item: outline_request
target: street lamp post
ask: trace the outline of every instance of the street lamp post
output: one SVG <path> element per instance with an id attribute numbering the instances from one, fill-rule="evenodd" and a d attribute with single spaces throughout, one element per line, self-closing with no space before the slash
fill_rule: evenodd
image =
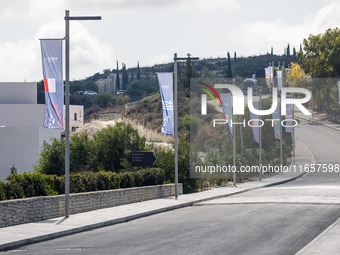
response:
<path id="1" fill-rule="evenodd" d="M 69 181 L 70 163 L 69 142 L 69 100 L 70 102 L 69 95 L 69 74 L 70 70 L 69 57 L 70 46 L 69 23 L 70 20 L 101 20 L 101 16 L 81 16 L 71 17 L 69 14 L 69 10 L 66 10 L 64 20 L 65 18 L 65 62 L 66 60 L 65 67 L 65 217 L 68 218 L 69 216 L 69 190 L 70 186 Z"/>
<path id="2" fill-rule="evenodd" d="M 175 149 L 175 198 L 177 201 L 178 197 L 178 92 L 178 84 L 177 75 L 178 77 L 177 62 L 179 60 L 186 60 L 190 59 L 193 60 L 197 60 L 200 58 L 196 57 L 178 58 L 176 53 L 174 53 L 174 129 Z"/>

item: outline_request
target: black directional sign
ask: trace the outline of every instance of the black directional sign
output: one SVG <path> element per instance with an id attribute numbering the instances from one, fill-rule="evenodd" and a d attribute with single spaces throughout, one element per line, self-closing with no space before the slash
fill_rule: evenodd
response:
<path id="1" fill-rule="evenodd" d="M 143 166 L 141 167 L 148 166 L 153 166 L 158 159 L 157 158 L 153 152 L 131 152 L 131 166 Z"/>

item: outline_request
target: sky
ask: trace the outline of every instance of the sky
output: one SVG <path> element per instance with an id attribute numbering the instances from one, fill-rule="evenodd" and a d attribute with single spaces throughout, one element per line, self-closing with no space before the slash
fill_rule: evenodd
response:
<path id="1" fill-rule="evenodd" d="M 340 0 L 288 0 L 282 1 L 256 0 L 9 0 L 0 0 L 0 30 L 2 35 L 0 42 L 0 82 L 40 81 L 42 77 L 41 56 L 39 38 L 63 38 L 65 34 L 64 10 L 70 10 L 70 16 L 102 16 L 102 21 L 70 21 L 70 55 L 70 79 L 83 79 L 103 70 L 116 68 L 116 60 L 120 67 L 124 62 L 128 68 L 136 67 L 138 60 L 141 67 L 171 62 L 175 52 L 182 58 L 188 53 L 198 58 L 225 57 L 228 51 L 233 55 L 236 50 L 237 56 L 251 56 L 268 53 L 273 45 L 274 54 L 283 54 L 285 48 L 289 42 L 291 49 L 295 46 L 298 50 L 301 42 L 311 34 L 323 33 L 329 28 L 340 27 Z"/>

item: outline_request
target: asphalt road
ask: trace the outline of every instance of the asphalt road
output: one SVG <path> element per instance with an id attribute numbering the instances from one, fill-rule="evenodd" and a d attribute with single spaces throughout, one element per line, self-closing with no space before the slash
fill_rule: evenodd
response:
<path id="1" fill-rule="evenodd" d="M 185 208 L 163 213 L 116 225 L 23 247 L 7 253 L 24 254 L 233 254 L 294 254 L 306 245 L 325 229 L 340 217 L 340 173 L 309 173 L 301 178 L 289 183 L 268 188 L 260 189 L 226 198 L 213 200 Z M 340 133 L 323 127 L 301 123 L 301 127 L 297 131 L 297 137 L 306 144 L 314 155 L 317 163 L 340 163 Z"/>

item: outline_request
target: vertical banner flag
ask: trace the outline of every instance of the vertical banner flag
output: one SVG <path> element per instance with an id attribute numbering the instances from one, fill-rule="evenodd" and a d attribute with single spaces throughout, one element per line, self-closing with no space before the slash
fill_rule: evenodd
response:
<path id="1" fill-rule="evenodd" d="M 282 79 L 282 71 L 277 71 L 277 76 L 278 86 L 278 90 L 281 90 L 282 88 L 282 82 L 283 84 Z"/>
<path id="2" fill-rule="evenodd" d="M 287 104 L 286 107 L 286 118 L 285 116 L 286 122 L 286 126 L 285 131 L 288 133 L 292 133 L 293 129 L 292 124 L 292 117 L 293 119 L 292 112 L 292 106 L 291 104 Z"/>
<path id="3" fill-rule="evenodd" d="M 45 128 L 62 129 L 64 128 L 63 123 L 63 87 L 62 64 L 62 39 L 41 39 L 40 41 L 41 45 L 42 63 L 45 97 L 45 109 L 44 126 Z"/>
<path id="4" fill-rule="evenodd" d="M 259 143 L 259 135 L 260 127 L 259 127 L 261 124 L 259 120 L 259 115 L 257 115 L 253 113 L 250 111 L 250 123 L 253 135 L 253 138 L 254 142 Z M 255 109 L 259 109 L 258 106 L 259 105 L 258 102 L 254 102 L 253 105 Z"/>
<path id="5" fill-rule="evenodd" d="M 280 124 L 281 126 L 279 112 L 279 107 L 277 106 L 275 111 L 273 112 L 272 117 L 273 120 L 272 125 L 274 126 L 274 130 L 275 138 L 276 139 L 280 140 Z"/>
<path id="6" fill-rule="evenodd" d="M 163 119 L 161 133 L 168 135 L 174 135 L 174 122 L 173 101 L 173 73 L 168 72 L 166 73 L 157 73 L 158 80 L 159 84 L 162 103 L 163 115 Z"/>
<path id="7" fill-rule="evenodd" d="M 270 72 L 269 67 L 267 68 L 265 68 L 265 72 L 266 82 L 267 86 L 270 87 Z"/>
<path id="8" fill-rule="evenodd" d="M 230 123 L 232 123 L 232 103 L 231 94 L 220 94 L 220 96 L 222 103 L 222 108 L 224 113 L 225 121 L 226 119 L 226 124 L 229 136 L 232 138 L 232 129 Z"/>
<path id="9" fill-rule="evenodd" d="M 272 85 L 274 82 L 274 67 L 272 66 L 269 67 L 270 75 L 270 81 Z"/>

